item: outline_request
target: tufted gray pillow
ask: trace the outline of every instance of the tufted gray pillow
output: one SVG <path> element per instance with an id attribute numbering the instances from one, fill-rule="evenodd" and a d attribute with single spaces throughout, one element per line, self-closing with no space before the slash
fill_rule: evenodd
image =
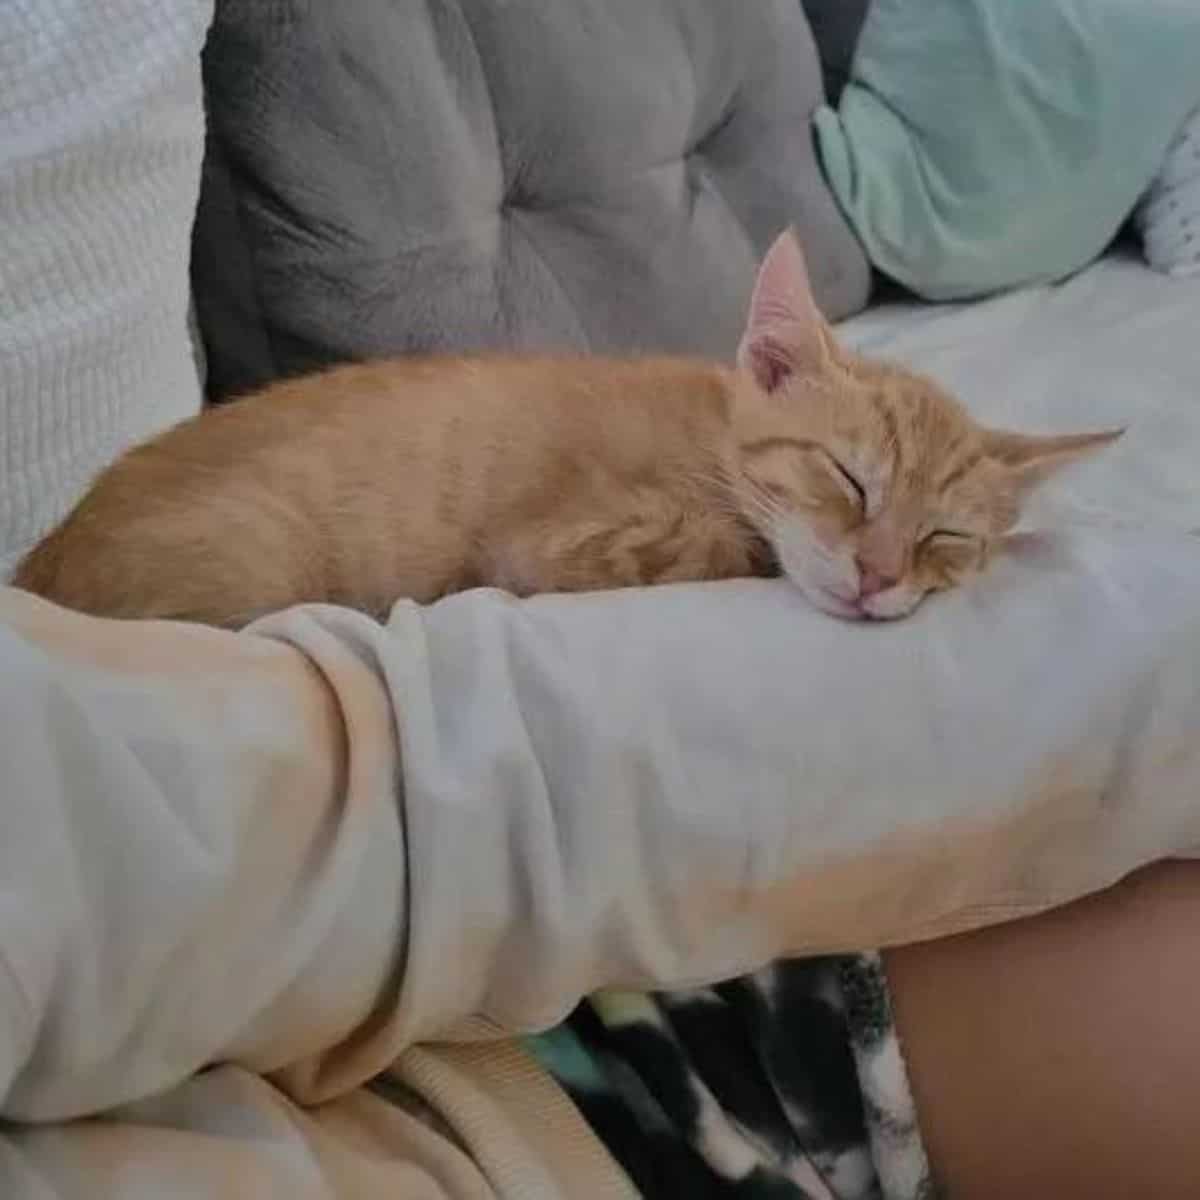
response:
<path id="1" fill-rule="evenodd" d="M 572 0 L 567 4 L 538 0 L 356 0 L 355 4 L 222 0 L 204 57 L 211 131 L 194 248 L 193 284 L 209 357 L 210 391 L 217 397 L 332 360 L 425 349 L 493 348 L 658 349 L 730 355 L 735 345 L 757 258 L 783 226 L 795 223 L 808 251 L 815 287 L 826 313 L 839 318 L 864 304 L 869 278 L 867 263 L 822 180 L 813 149 L 808 118 L 822 97 L 820 69 L 799 0 Z"/>

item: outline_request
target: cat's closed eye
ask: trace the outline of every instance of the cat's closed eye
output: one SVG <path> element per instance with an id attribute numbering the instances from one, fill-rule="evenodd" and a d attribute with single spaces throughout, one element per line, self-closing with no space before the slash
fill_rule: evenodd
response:
<path id="1" fill-rule="evenodd" d="M 938 528 L 927 535 L 920 543 L 918 549 L 922 557 L 933 559 L 940 563 L 952 568 L 957 567 L 965 568 L 971 566 L 980 557 L 983 548 L 982 541 L 977 535 L 962 531 Z"/>
<path id="2" fill-rule="evenodd" d="M 867 504 L 866 490 L 855 474 L 848 469 L 838 458 L 827 450 L 822 449 L 818 452 L 824 465 L 851 503 L 862 516 L 866 516 Z"/>

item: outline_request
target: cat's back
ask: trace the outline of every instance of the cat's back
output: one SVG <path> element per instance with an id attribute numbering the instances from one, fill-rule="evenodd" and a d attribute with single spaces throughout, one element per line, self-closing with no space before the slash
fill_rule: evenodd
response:
<path id="1" fill-rule="evenodd" d="M 373 459 L 377 464 L 389 460 L 407 470 L 456 464 L 456 474 L 478 472 L 494 479 L 498 463 L 525 475 L 546 460 L 581 455 L 618 460 L 661 460 L 687 451 L 728 420 L 731 374 L 722 366 L 702 360 L 667 356 L 615 357 L 544 354 L 412 357 L 339 367 L 316 376 L 273 386 L 245 403 L 231 406 L 219 435 L 225 458 L 250 445 L 281 448 L 301 442 L 318 444 L 326 461 Z"/>
<path id="2" fill-rule="evenodd" d="M 142 450 L 173 451 L 206 442 L 226 459 L 303 440 L 338 439 L 362 433 L 377 447 L 382 433 L 389 442 L 448 424 L 466 436 L 472 427 L 485 431 L 501 422 L 510 431 L 538 424 L 580 430 L 611 431 L 617 422 L 664 424 L 711 416 L 728 401 L 730 372 L 718 364 L 698 359 L 665 356 L 481 355 L 459 356 L 413 356 L 341 365 L 307 376 L 277 382 L 243 398 L 202 412 L 148 443 Z"/>
<path id="3" fill-rule="evenodd" d="M 430 375 L 423 404 L 432 400 L 440 412 L 453 415 L 456 427 L 475 425 L 483 437 L 499 436 L 508 450 L 523 441 L 537 453 L 571 450 L 636 458 L 669 456 L 676 446 L 694 445 L 696 437 L 726 423 L 732 388 L 729 371 L 717 364 L 697 359 L 662 356 L 625 357 L 546 355 L 462 359 Z M 404 376 L 397 376 L 395 386 L 404 387 Z"/>
<path id="4" fill-rule="evenodd" d="M 516 356 L 410 358 L 342 366 L 311 376 L 277 383 L 234 403 L 208 410 L 126 454 L 101 475 L 71 515 L 29 555 L 18 571 L 16 583 L 69 606 L 118 615 L 180 615 L 230 624 L 245 611 L 265 611 L 302 599 L 331 599 L 368 606 L 369 595 L 433 596 L 457 586 L 470 548 L 512 516 L 578 487 L 579 478 L 608 479 L 611 494 L 622 495 L 621 480 L 641 482 L 677 459 L 683 467 L 724 411 L 728 391 L 725 369 L 684 359 L 622 359 Z"/>
<path id="5" fill-rule="evenodd" d="M 338 366 L 316 374 L 277 382 L 238 400 L 206 410 L 129 451 L 99 477 L 82 502 L 93 510 L 107 509 L 116 520 L 126 506 L 143 513 L 149 499 L 162 504 L 200 491 L 232 506 L 248 487 L 282 496 L 295 489 L 314 501 L 333 501 L 335 493 L 368 481 L 376 491 L 398 482 L 422 487 L 424 477 L 453 478 L 465 486 L 473 475 L 502 483 L 504 473 L 525 476 L 549 458 L 582 454 L 620 459 L 668 457 L 692 444 L 701 431 L 725 418 L 729 388 L 727 371 L 705 361 L 665 357 L 625 358 L 517 355 L 415 356 Z"/>

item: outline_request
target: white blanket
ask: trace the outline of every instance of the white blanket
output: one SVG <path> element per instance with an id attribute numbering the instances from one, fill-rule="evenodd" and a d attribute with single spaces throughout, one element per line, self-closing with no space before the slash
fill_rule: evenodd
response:
<path id="1" fill-rule="evenodd" d="M 538 1146 L 529 1081 L 507 1092 L 509 1126 L 451 1111 L 470 1153 L 382 1114 L 355 1089 L 398 1055 L 408 1079 L 431 1079 L 417 1046 L 541 1027 L 558 1019 L 583 992 L 606 986 L 681 986 L 747 970 L 774 956 L 902 942 L 1040 909 L 1100 887 L 1146 861 L 1200 847 L 1200 540 L 1170 529 L 1200 524 L 1187 462 L 1199 444 L 1188 389 L 1200 373 L 1200 284 L 1175 284 L 1129 262 L 1107 262 L 1068 285 L 971 308 L 871 315 L 853 325 L 852 337 L 908 356 L 960 385 L 979 412 L 1048 425 L 1133 419 L 1129 442 L 1046 503 L 1072 512 L 1094 497 L 1135 497 L 1121 515 L 1164 529 L 1084 529 L 1030 537 L 973 587 L 935 600 L 901 625 L 853 627 L 813 613 L 785 583 L 758 582 L 516 602 L 491 591 L 456 597 L 427 610 L 401 603 L 386 630 L 354 614 L 322 609 L 271 618 L 253 635 L 87 621 L 0 591 L 0 1116 L 48 1121 L 131 1103 L 115 1124 L 34 1133 L 9 1128 L 0 1140 L 0 1195 L 137 1199 L 228 1194 L 228 1179 L 256 1171 L 254 1196 L 556 1195 L 549 1140 Z M 486 1067 L 454 1058 L 452 1079 L 422 1093 L 436 1107 Z M 210 1061 L 276 1075 L 274 1088 L 236 1072 L 180 1082 Z M 469 1173 L 488 1153 L 503 1159 L 484 1184 Z M 311 1118 L 286 1098 L 335 1101 Z"/>
<path id="2" fill-rule="evenodd" d="M 213 10 L 212 0 L 4 0 L 0 5 L 0 581 L 19 557 L 75 504 L 94 476 L 124 450 L 200 409 L 201 393 L 188 325 L 190 236 L 197 201 L 205 132 L 199 55 Z"/>

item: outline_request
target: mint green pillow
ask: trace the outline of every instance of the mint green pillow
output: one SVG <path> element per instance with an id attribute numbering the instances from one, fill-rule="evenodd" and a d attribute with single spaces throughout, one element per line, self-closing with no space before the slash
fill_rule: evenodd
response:
<path id="1" fill-rule="evenodd" d="M 876 267 L 927 299 L 961 299 L 1027 283 L 1058 279 L 1080 268 L 1104 250 L 1162 164 L 1167 147 L 1190 109 L 1200 102 L 1200 0 L 873 0 L 838 109 L 822 108 L 816 115 L 817 138 L 829 181 Z"/>

